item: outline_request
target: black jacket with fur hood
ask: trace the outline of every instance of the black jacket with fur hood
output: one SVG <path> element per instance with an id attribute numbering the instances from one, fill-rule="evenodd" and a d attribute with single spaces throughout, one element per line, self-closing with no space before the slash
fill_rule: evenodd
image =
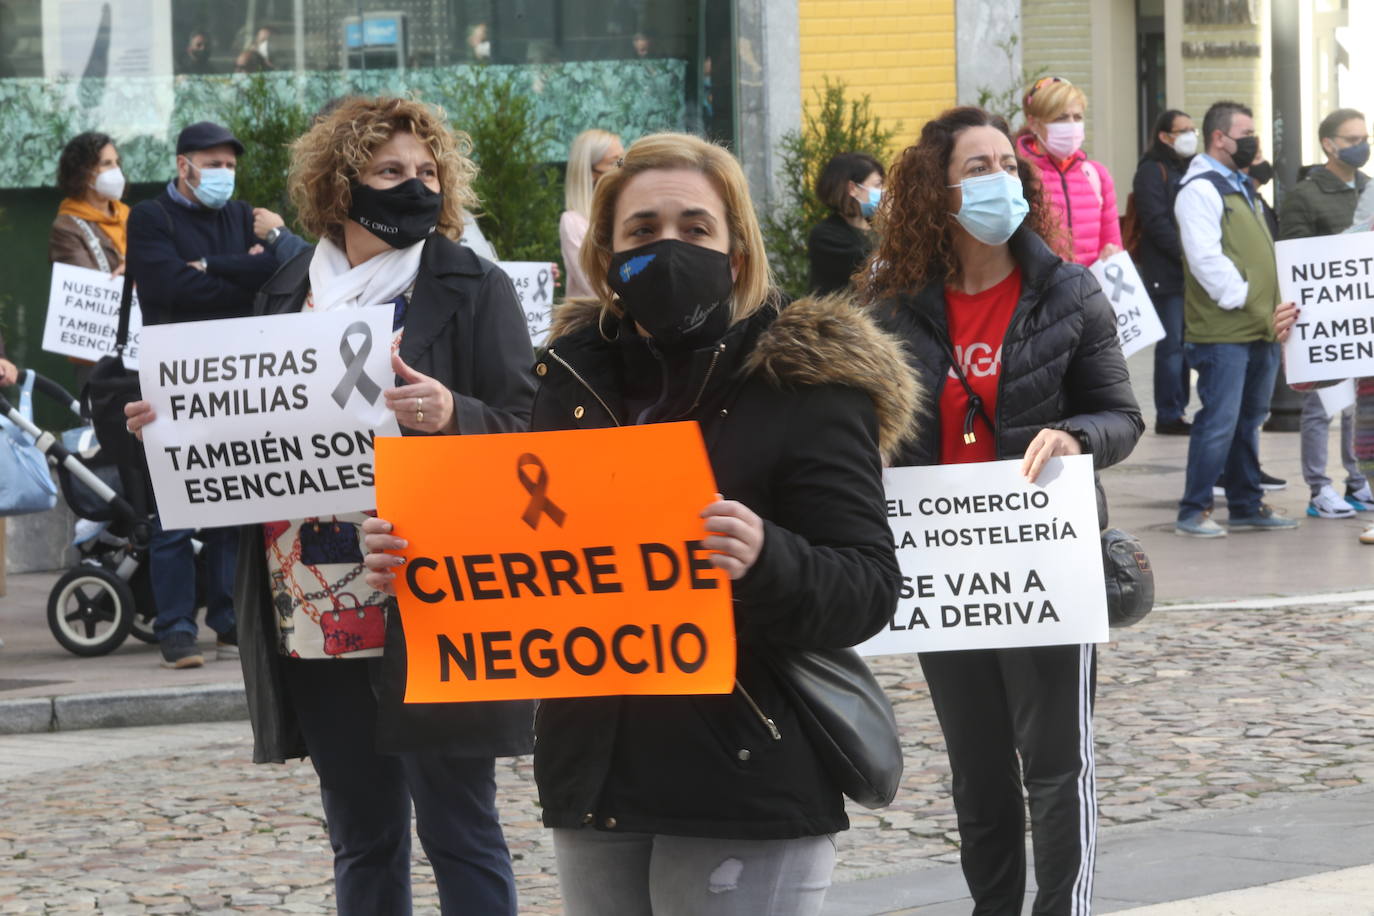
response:
<path id="1" fill-rule="evenodd" d="M 896 344 L 845 299 L 802 299 L 779 311 L 770 305 L 732 327 L 722 340 L 670 364 L 661 361 L 626 321 L 610 317 L 602 328 L 596 303 L 568 302 L 556 314 L 552 343 L 535 366 L 540 382 L 531 417 L 534 431 L 698 419 L 721 493 L 748 506 L 765 520 L 765 545 L 753 568 L 733 585 L 738 652 L 736 691 L 729 695 L 590 698 L 543 701 L 537 713 L 535 772 L 546 826 L 723 838 L 771 839 L 828 834 L 848 827 L 841 794 L 811 748 L 762 654 L 792 647 L 853 646 L 875 633 L 891 618 L 901 578 L 886 517 L 880 465 L 912 428 L 918 392 Z"/>
<path id="2" fill-rule="evenodd" d="M 1124 461 L 1145 429 L 1117 338 L 1114 314 L 1096 279 L 1083 267 L 1063 261 L 1027 226 L 1014 233 L 1009 249 L 1022 270 L 1023 287 L 1002 344 L 1002 361 L 994 419 L 998 454 L 1001 459 L 1020 458 L 1034 437 L 1044 428 L 1066 430 L 1078 436 L 1099 469 Z M 944 384 L 959 384 L 950 380 L 951 359 L 947 354 L 948 330 L 943 283 L 935 283 L 916 294 L 879 303 L 875 310 L 886 328 L 906 344 L 912 371 L 937 405 Z M 906 466 L 940 464 L 940 426 L 938 418 L 922 426 L 917 435 L 905 443 L 895 464 Z M 1099 514 L 1106 525 L 1105 502 L 1099 485 Z"/>

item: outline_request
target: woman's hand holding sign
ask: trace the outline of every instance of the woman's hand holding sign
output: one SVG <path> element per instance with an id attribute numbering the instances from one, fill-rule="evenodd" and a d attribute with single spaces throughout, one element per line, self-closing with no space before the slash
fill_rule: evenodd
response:
<path id="1" fill-rule="evenodd" d="M 392 596 L 396 594 L 394 585 L 395 575 L 393 570 L 405 562 L 404 558 L 385 551 L 405 549 L 409 542 L 391 534 L 393 526 L 389 521 L 375 517 L 369 517 L 362 523 L 363 541 L 366 551 L 364 563 L 368 570 L 364 580 L 371 588 Z"/>
<path id="2" fill-rule="evenodd" d="M 1292 302 L 1283 302 L 1276 308 L 1273 318 L 1273 325 L 1277 340 L 1281 344 L 1285 344 L 1299 316 L 1298 306 Z"/>
<path id="3" fill-rule="evenodd" d="M 458 433 L 452 391 L 441 383 L 412 369 L 397 355 L 392 356 L 393 371 L 407 384 L 384 391 L 386 406 L 395 413 L 400 426 L 420 432 L 454 434 Z"/>
<path id="4" fill-rule="evenodd" d="M 148 400 L 138 400 L 126 404 L 124 410 L 126 417 L 126 429 L 141 442 L 143 437 L 142 428 L 155 420 L 157 416 Z"/>
<path id="5" fill-rule="evenodd" d="M 1033 483 L 1049 459 L 1057 456 L 1078 455 L 1083 453 L 1080 443 L 1072 434 L 1062 430 L 1046 428 L 1041 430 L 1028 446 L 1022 461 L 1021 472 L 1029 482 Z"/>
<path id="6" fill-rule="evenodd" d="M 765 535 L 762 521 L 758 515 L 738 501 L 725 499 L 717 493 L 717 500 L 706 507 L 701 514 L 707 520 L 708 536 L 701 542 L 704 547 L 719 552 L 711 554 L 710 561 L 714 566 L 725 571 L 733 579 L 739 579 L 745 575 L 757 560 L 763 547 Z"/>

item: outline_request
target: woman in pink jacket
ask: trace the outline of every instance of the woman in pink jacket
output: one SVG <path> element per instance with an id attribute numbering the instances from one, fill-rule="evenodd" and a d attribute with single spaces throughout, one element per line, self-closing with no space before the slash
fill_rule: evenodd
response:
<path id="1" fill-rule="evenodd" d="M 1081 148 L 1085 138 L 1084 119 L 1087 101 L 1083 92 L 1067 80 L 1051 76 L 1036 81 L 1025 95 L 1023 105 L 1026 123 L 1017 144 L 1020 155 L 1040 169 L 1043 186 L 1063 229 L 1071 240 L 1074 260 L 1086 266 L 1121 251 L 1121 235 L 1113 180 L 1105 166 L 1088 158 Z"/>

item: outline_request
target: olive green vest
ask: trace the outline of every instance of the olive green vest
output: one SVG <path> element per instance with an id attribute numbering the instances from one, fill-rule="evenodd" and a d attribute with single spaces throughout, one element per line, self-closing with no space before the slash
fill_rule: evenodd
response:
<path id="1" fill-rule="evenodd" d="M 1274 241 L 1262 211 L 1251 206 L 1246 197 L 1219 174 L 1211 171 L 1192 180 L 1210 180 L 1221 194 L 1223 204 L 1221 245 L 1224 254 L 1235 266 L 1249 286 L 1244 307 L 1229 310 L 1220 308 L 1194 276 L 1185 256 L 1185 341 L 1192 343 L 1240 343 L 1258 340 L 1275 341 L 1271 318 L 1280 299 Z"/>

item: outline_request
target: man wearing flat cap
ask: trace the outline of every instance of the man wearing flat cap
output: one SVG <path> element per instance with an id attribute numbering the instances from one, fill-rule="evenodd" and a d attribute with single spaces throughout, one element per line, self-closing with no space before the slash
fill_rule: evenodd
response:
<path id="1" fill-rule="evenodd" d="M 132 208 L 128 224 L 127 272 L 136 283 L 144 325 L 250 316 L 257 290 L 277 268 L 276 258 L 253 235 L 253 207 L 232 198 L 237 160 L 245 148 L 224 126 L 204 121 L 184 128 L 175 146 L 177 174 L 161 194 Z M 160 643 L 164 668 L 198 668 L 205 660 L 197 645 L 197 565 L 190 530 L 165 531 L 159 527 L 149 543 L 149 571 L 157 612 L 155 634 Z M 233 529 L 203 529 L 199 532 L 207 625 L 218 634 L 217 656 L 222 659 L 238 657 L 232 592 L 237 538 Z"/>

